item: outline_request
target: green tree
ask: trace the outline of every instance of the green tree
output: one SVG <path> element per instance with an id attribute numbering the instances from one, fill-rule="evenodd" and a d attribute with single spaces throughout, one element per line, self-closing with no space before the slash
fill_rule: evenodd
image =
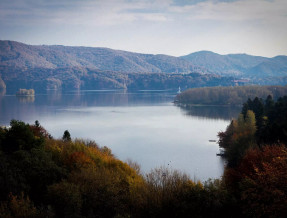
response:
<path id="1" fill-rule="evenodd" d="M 274 109 L 274 105 L 275 105 L 274 101 L 271 95 L 268 95 L 265 101 L 265 106 L 264 111 L 265 109 L 265 114 L 268 114 L 269 111 L 273 109 Z"/>
<path id="2" fill-rule="evenodd" d="M 64 142 L 65 141 L 71 141 L 71 136 L 68 130 L 65 130 L 62 138 Z"/>
<path id="3" fill-rule="evenodd" d="M 20 150 L 30 150 L 33 148 L 40 147 L 44 145 L 44 141 L 42 138 L 38 138 L 34 137 L 34 135 L 29 125 L 30 124 L 25 124 L 24 122 L 15 120 L 11 120 L 10 124 L 10 128 L 7 129 L 5 135 L 4 140 L 2 140 L 2 148 L 4 152 L 8 152 L 9 153 L 14 152 Z"/>

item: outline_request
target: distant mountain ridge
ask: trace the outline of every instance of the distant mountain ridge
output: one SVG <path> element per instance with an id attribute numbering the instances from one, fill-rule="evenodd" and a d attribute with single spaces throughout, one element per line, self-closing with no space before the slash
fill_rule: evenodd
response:
<path id="1" fill-rule="evenodd" d="M 196 52 L 180 57 L 176 57 L 165 55 L 160 55 L 144 54 L 111 49 L 107 48 L 93 47 L 81 47 L 54 45 L 50 46 L 44 45 L 29 45 L 13 41 L 6 41 L 0 40 L 0 67 L 27 68 L 44 68 L 53 69 L 67 67 L 80 67 L 89 68 L 106 71 L 110 71 L 132 73 L 189 73 L 193 72 L 200 73 L 212 73 L 224 76 L 238 76 L 251 77 L 258 76 L 262 77 L 273 76 L 287 76 L 287 56 L 278 56 L 271 58 L 241 54 L 234 54 L 222 55 L 209 51 L 202 51 Z"/>
<path id="2" fill-rule="evenodd" d="M 278 56 L 273 58 L 269 58 L 244 54 L 236 54 L 222 55 L 207 51 L 196 52 L 182 57 L 176 57 L 165 55 L 160 55 L 144 54 L 104 48 L 82 47 L 54 45 L 50 46 L 44 45 L 29 45 L 13 41 L 0 41 L 0 90 L 11 89 L 14 91 L 20 88 L 35 88 L 40 90 L 53 89 L 105 89 L 109 88 L 156 89 L 176 89 L 180 86 L 183 90 L 191 87 L 214 86 L 228 86 L 244 84 L 244 83 L 266 85 L 286 85 L 287 81 L 287 56 Z"/>
<path id="3" fill-rule="evenodd" d="M 254 77 L 264 77 L 273 76 L 277 77 L 282 76 L 287 76 L 287 56 L 278 56 L 271 58 L 263 57 L 259 56 L 255 56 L 244 54 L 234 54 L 222 55 L 208 51 L 199 51 L 185 56 L 181 56 L 181 58 L 189 61 L 193 64 L 198 66 L 203 67 L 209 71 L 215 73 L 219 75 L 226 75 L 230 76 L 235 75 L 235 76 Z"/>
<path id="4" fill-rule="evenodd" d="M 175 57 L 164 55 L 159 55 L 143 54 L 105 48 L 82 47 L 62 46 L 48 46 L 44 45 L 40 46 L 28 45 L 22 43 L 11 41 L 0 41 L 0 67 L 41 68 L 55 69 L 61 67 L 86 67 L 101 70 L 124 72 L 131 73 L 129 72 L 137 73 L 135 72 L 148 73 L 171 73 L 176 72 L 180 73 L 201 72 L 206 72 L 203 68 L 192 65 L 189 61 Z"/>

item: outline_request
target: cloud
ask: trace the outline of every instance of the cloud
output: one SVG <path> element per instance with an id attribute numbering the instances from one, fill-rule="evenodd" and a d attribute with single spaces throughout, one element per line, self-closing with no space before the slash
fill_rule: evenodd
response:
<path id="1" fill-rule="evenodd" d="M 257 20 L 267 20 L 278 21 L 287 19 L 287 0 L 192 0 L 106 0 L 64 0 L 60 1 L 56 0 L 0 0 L 0 22 L 5 23 L 16 24 L 20 22 L 31 25 L 42 22 L 59 24 L 80 25 L 115 25 L 138 21 L 152 21 L 161 22 L 171 20 L 177 20 L 179 16 L 183 20 L 209 20 L 234 21 Z"/>
<path id="2" fill-rule="evenodd" d="M 61 1 L 51 0 L 22 0 L 24 1 L 19 0 L 11 1 L 4 0 L 0 2 L 0 22 L 8 24 L 16 24 L 20 22 L 27 25 L 33 25 L 41 23 L 60 25 L 62 24 L 73 25 L 101 26 L 110 25 L 115 25 L 128 23 L 140 20 L 147 21 L 153 21 L 162 22 L 168 20 L 165 14 L 160 12 L 163 8 L 168 7 L 171 3 L 171 1 L 163 0 L 148 0 L 144 1 L 122 0 L 100 0 L 96 1 L 90 0 L 65 0 Z"/>
<path id="3" fill-rule="evenodd" d="M 274 20 L 287 20 L 287 0 L 276 0 L 272 1 L 262 0 L 239 0 L 237 1 L 204 1 L 194 5 L 176 6 L 171 7 L 169 11 L 176 13 L 184 13 L 189 19 L 200 20 L 212 20 L 235 21 L 258 20 L 265 20 L 269 19 Z"/>
<path id="4" fill-rule="evenodd" d="M 33 25 L 42 22 L 48 24 L 57 24 L 97 26 L 125 24 L 140 21 L 147 21 L 162 22 L 180 19 L 186 20 L 241 21 L 251 20 L 278 21 L 287 21 L 287 0 L 275 0 L 271 1 L 263 0 L 196 0 L 189 1 L 185 0 L 126 0 L 64 0 L 60 1 L 56 0 L 1 0 L 0 5 L 0 22 L 12 25 L 22 23 L 28 25 Z"/>

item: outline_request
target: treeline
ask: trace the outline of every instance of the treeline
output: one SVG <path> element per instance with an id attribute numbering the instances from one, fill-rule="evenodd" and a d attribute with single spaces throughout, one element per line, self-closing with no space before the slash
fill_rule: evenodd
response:
<path id="1" fill-rule="evenodd" d="M 252 100 L 250 99 L 243 104 L 242 110 L 237 119 L 233 119 L 225 132 L 219 132 L 219 146 L 225 149 L 228 160 L 229 166 L 236 166 L 241 158 L 242 158 L 246 150 L 253 147 L 261 147 L 267 144 L 281 144 L 279 143 L 287 144 L 287 96 L 281 97 L 275 103 L 270 95 L 264 100 L 257 97 Z"/>
<path id="2" fill-rule="evenodd" d="M 224 149 L 228 164 L 223 177 L 223 183 L 226 185 L 227 191 L 233 195 L 237 202 L 240 202 L 243 213 L 249 217 L 287 217 L 287 211 L 287 138 L 287 95 L 274 102 L 271 96 L 268 96 L 265 101 L 256 97 L 253 100 L 249 99 L 243 106 L 242 111 L 237 119 L 233 119 L 225 131 L 218 134 L 219 138 L 219 146 Z"/>
<path id="3" fill-rule="evenodd" d="M 71 67 L 66 67 L 53 69 L 39 68 L 24 69 L 14 68 L 0 68 L 0 77 L 2 75 L 3 83 L 8 91 L 16 92 L 21 87 L 32 88 L 36 91 L 42 91 L 48 89 L 69 90 L 86 89 L 166 89 L 178 89 L 179 85 L 182 89 L 186 89 L 194 87 L 209 86 L 216 86 L 221 85 L 226 86 L 230 86 L 234 84 L 232 77 L 222 77 L 215 75 L 198 73 L 194 72 L 186 74 L 178 73 L 172 73 L 168 74 L 164 73 L 129 73 L 125 72 L 103 71 L 89 68 Z"/>
<path id="4" fill-rule="evenodd" d="M 263 98 L 265 99 L 268 95 L 272 95 L 273 99 L 277 99 L 282 96 L 287 95 L 287 86 L 237 86 L 233 87 L 210 87 L 194 88 L 187 90 L 180 94 L 176 96 L 175 101 L 182 104 L 192 104 L 215 105 L 242 105 L 248 98 L 252 99 L 256 97 Z"/>
<path id="5" fill-rule="evenodd" d="M 108 147 L 99 147 L 95 142 L 77 139 L 72 140 L 68 131 L 64 132 L 62 139 L 55 139 L 36 121 L 33 126 L 20 121 L 12 120 L 9 127 L 0 127 L 0 217 L 108 217 L 186 217 L 191 215 L 197 217 L 230 217 L 236 208 L 232 197 L 228 194 L 219 180 L 203 183 L 193 181 L 186 175 L 177 171 L 172 171 L 165 168 L 158 168 L 145 175 L 140 174 L 139 166 L 134 162 L 125 163 L 115 158 Z"/>

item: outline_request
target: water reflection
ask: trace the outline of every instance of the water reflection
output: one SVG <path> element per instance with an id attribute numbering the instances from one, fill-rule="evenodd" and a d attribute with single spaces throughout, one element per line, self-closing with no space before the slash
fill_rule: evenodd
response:
<path id="1" fill-rule="evenodd" d="M 2 95 L 3 97 L 6 93 L 6 89 L 0 89 L 0 99 Z"/>
<path id="2" fill-rule="evenodd" d="M 35 100 L 35 96 L 16 96 L 18 100 L 19 101 L 23 103 L 33 103 Z"/>
<path id="3" fill-rule="evenodd" d="M 0 123 L 7 126 L 11 119 L 15 119 L 34 122 L 33 117 L 39 119 L 43 116 L 47 116 L 47 114 L 54 114 L 55 111 L 73 107 L 79 108 L 104 107 L 117 107 L 121 106 L 128 107 L 133 106 L 156 105 L 163 103 L 168 103 L 172 102 L 175 95 L 174 93 L 163 91 L 159 92 L 149 91 L 143 91 L 127 92 L 124 90 L 88 90 L 72 92 L 63 92 L 55 90 L 47 90 L 47 92 L 43 94 L 37 94 L 34 96 L 15 96 L 14 94 L 10 95 L 0 95 Z"/>
<path id="4" fill-rule="evenodd" d="M 47 92 L 47 95 L 43 96 L 38 103 L 40 104 L 59 105 L 85 106 L 123 106 L 151 104 L 156 104 L 162 102 L 172 101 L 175 95 L 175 94 L 168 92 L 163 91 L 159 92 L 148 91 L 150 92 L 142 91 L 128 92 L 125 90 L 84 90 L 80 91 L 63 93 L 55 91 L 51 91 Z"/>
<path id="5" fill-rule="evenodd" d="M 194 106 L 190 105 L 182 106 L 177 105 L 185 115 L 190 116 L 194 116 L 206 119 L 206 118 L 211 119 L 231 120 L 233 118 L 237 118 L 241 110 L 241 107 L 231 106 Z"/>

